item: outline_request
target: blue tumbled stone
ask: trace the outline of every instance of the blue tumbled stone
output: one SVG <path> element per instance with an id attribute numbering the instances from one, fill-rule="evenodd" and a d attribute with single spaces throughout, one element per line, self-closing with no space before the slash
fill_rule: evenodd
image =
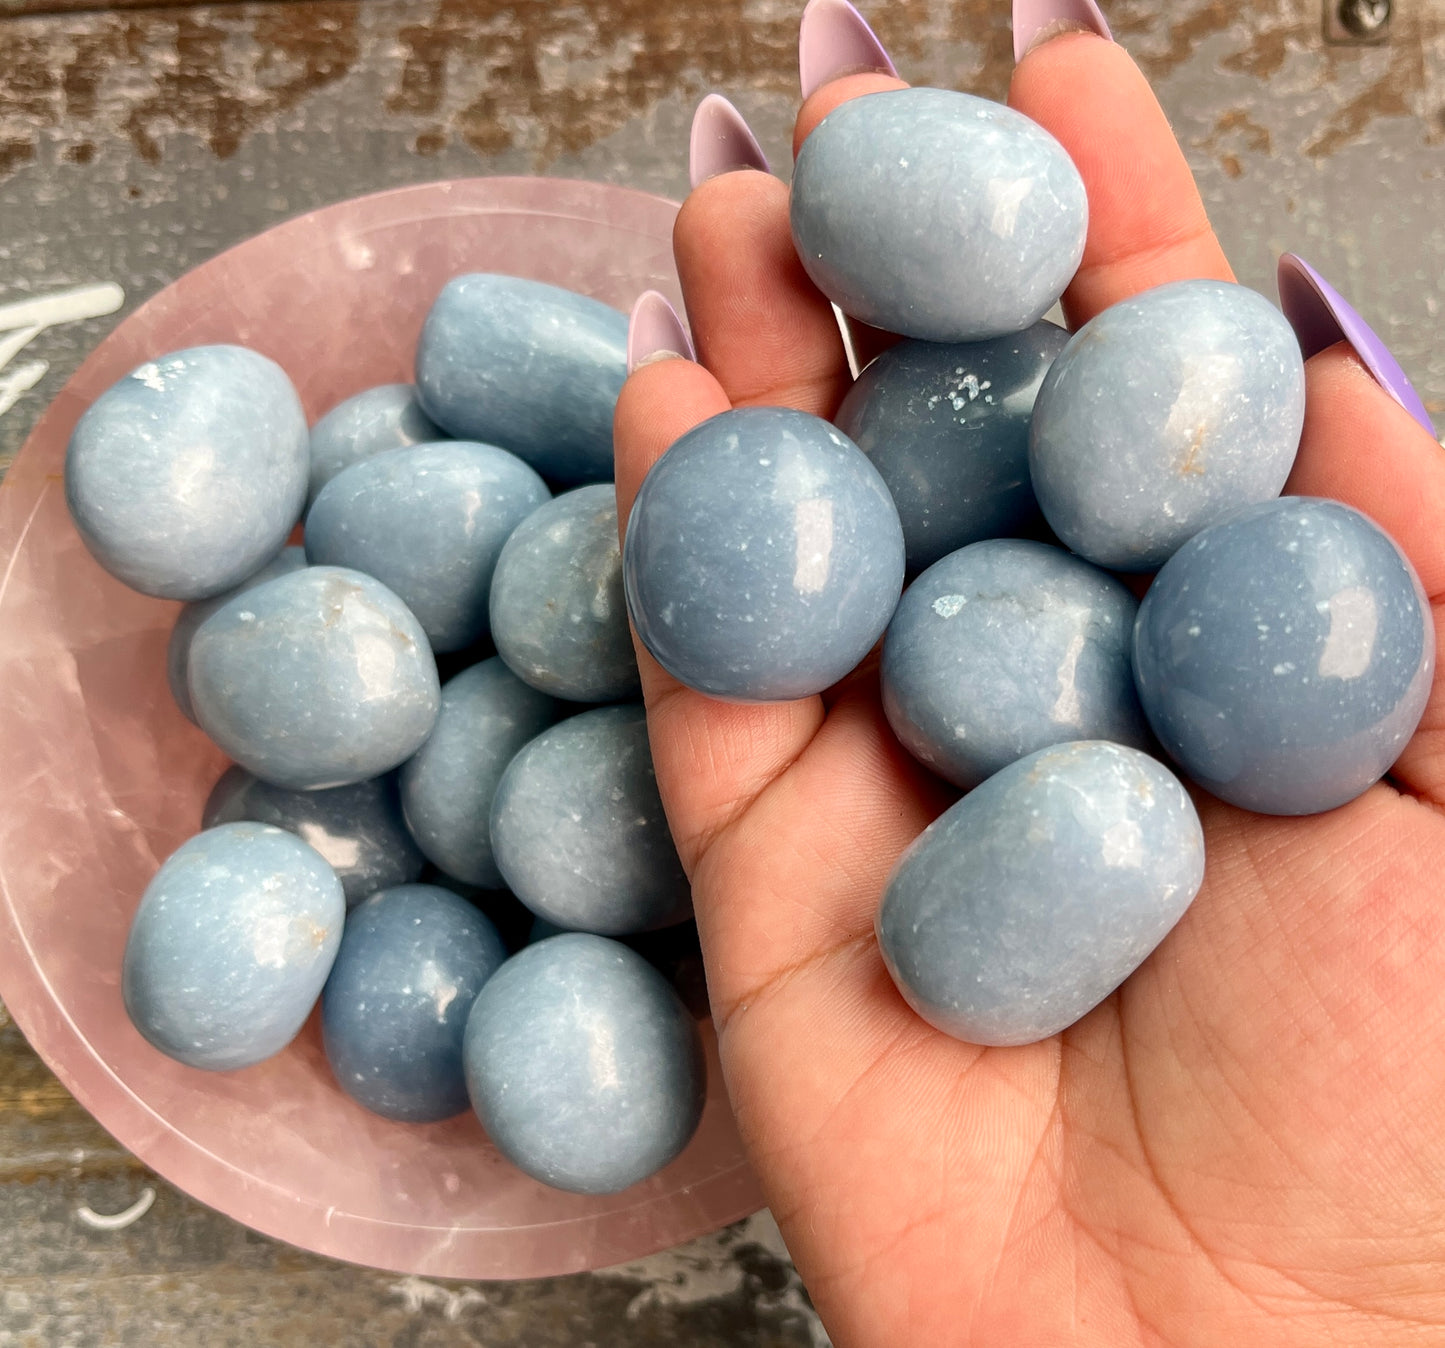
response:
<path id="1" fill-rule="evenodd" d="M 260 1062 L 283 1049 L 301 1028 L 321 992 L 341 940 L 345 903 L 340 883 L 323 857 L 292 834 L 260 823 L 230 823 L 196 835 L 171 854 L 147 887 L 132 923 L 123 959 L 122 990 L 126 1011 L 141 1034 L 162 1052 L 189 1066 L 226 1071 Z"/>
<path id="2" fill-rule="evenodd" d="M 1195 809 L 1182 785 L 1166 768 L 1139 750 L 1100 741 L 1083 741 L 1049 747 L 1010 764 L 951 807 L 906 850 L 888 881 L 876 924 L 879 945 L 890 973 L 908 1003 L 929 1023 L 955 1038 L 982 1045 L 1018 1045 L 1040 1040 L 1073 1024 L 1112 992 L 1154 949 L 1183 914 L 1203 882 L 1205 841 Z"/>
<path id="3" fill-rule="evenodd" d="M 304 568 L 307 564 L 305 549 L 299 546 L 286 547 L 273 559 L 236 587 L 212 598 L 192 602 L 183 606 L 173 627 L 167 649 L 167 678 L 171 693 L 182 713 L 192 722 L 196 719 L 191 704 L 188 684 L 190 645 L 196 631 L 215 612 L 239 594 L 278 576 Z"/>
<path id="4" fill-rule="evenodd" d="M 445 433 L 421 411 L 413 384 L 387 384 L 368 389 L 337 404 L 310 429 L 309 506 L 329 480 L 354 463 L 386 451 L 446 439 Z"/>
<path id="5" fill-rule="evenodd" d="M 683 922 L 692 916 L 690 887 L 673 843 L 656 784 L 644 710 L 639 704 L 593 709 L 558 723 L 521 748 L 503 774 L 493 801 L 490 832 L 496 863 L 512 892 L 537 915 L 564 929 L 619 936 Z"/>
<path id="6" fill-rule="evenodd" d="M 1140 607 L 1134 637 L 1134 668 L 1141 702 L 1159 741 L 1197 783 L 1226 801 L 1263 814 L 1296 815 L 1328 810 L 1353 799 L 1387 772 L 1417 728 L 1432 684 L 1436 642 L 1430 609 L 1414 571 L 1394 542 L 1367 517 L 1337 502 L 1288 496 L 1240 511 L 1189 540 L 1161 570 Z"/>
<path id="7" fill-rule="evenodd" d="M 439 685 L 433 657 L 417 620 L 394 594 L 370 576 L 337 567 L 313 566 L 273 579 L 231 600 L 202 624 L 191 641 L 189 692 L 199 725 L 234 761 L 274 785 L 303 789 L 341 786 L 382 775 L 412 755 L 430 733 L 439 706 Z"/>
<path id="8" fill-rule="evenodd" d="M 638 635 L 663 668 L 690 688 L 718 697 L 753 702 L 790 700 L 820 692 L 851 672 L 880 636 L 898 600 L 904 573 L 904 544 L 896 508 L 879 473 L 853 443 L 826 422 L 799 411 L 779 408 L 749 408 L 720 413 L 682 436 L 649 471 L 634 502 L 624 546 L 624 580 L 629 609 Z"/>
<path id="9" fill-rule="evenodd" d="M 348 914 L 340 947 L 321 999 L 324 1050 L 340 1087 L 367 1108 L 385 1117 L 408 1122 L 429 1122 L 448 1118 L 469 1108 L 461 1051 L 468 1015 L 478 992 L 506 958 L 506 950 L 494 926 L 477 908 L 445 888 L 411 883 L 375 893 Z"/>
<path id="10" fill-rule="evenodd" d="M 852 98 L 835 109 L 808 136 L 798 154 L 792 177 L 791 226 L 798 257 L 818 288 L 848 314 L 884 330 L 936 342 L 972 341 L 1022 331 L 1041 319 L 1063 292 L 1081 261 L 1089 214 L 1083 181 L 1063 147 L 1036 123 L 1004 105 L 944 89 L 916 88 Z"/>
<path id="11" fill-rule="evenodd" d="M 323 488 L 306 518 L 305 546 L 311 563 L 348 567 L 375 577 L 401 598 L 414 614 L 437 652 L 461 651 L 488 635 L 488 602 L 493 572 L 503 545 L 515 526 L 551 496 L 541 478 L 516 456 L 490 445 L 457 440 L 386 451 L 344 469 Z"/>
<path id="12" fill-rule="evenodd" d="M 425 321 L 416 353 L 417 394 L 426 413 L 456 437 L 500 445 L 520 456 L 551 481 L 568 484 L 609 480 L 613 477 L 612 420 L 616 400 L 626 376 L 627 317 L 603 303 L 564 289 L 515 277 L 481 273 L 456 277 L 443 288 Z"/>
<path id="13" fill-rule="evenodd" d="M 411 838 L 402 817 L 395 775 L 391 774 L 351 785 L 313 791 L 293 790 L 264 783 L 241 767 L 231 766 L 217 782 L 203 812 L 202 828 L 244 820 L 266 823 L 296 834 L 331 864 L 343 886 L 349 907 L 380 890 L 414 881 L 420 876 L 426 861 Z"/>
<path id="14" fill-rule="evenodd" d="M 1042 320 L 1022 332 L 981 342 L 943 344 L 904 340 L 881 354 L 864 369 L 834 416 L 834 423 L 860 447 L 884 478 L 897 506 L 905 538 L 908 570 L 918 572 L 961 547 L 983 539 L 1012 536 L 1036 524 L 1039 512 L 1030 481 L 1028 461 L 1029 428 L 1035 397 L 1046 371 L 1069 339 L 1066 331 Z"/>
<path id="15" fill-rule="evenodd" d="M 229 591 L 276 555 L 298 520 L 305 502 L 309 449 L 305 414 L 291 381 L 274 361 L 243 347 L 222 345 L 190 348 L 144 364 L 103 393 L 81 417 L 70 440 L 65 463 L 66 498 L 74 522 L 87 547 L 106 570 L 140 592 L 160 597 L 192 601 Z"/>
<path id="16" fill-rule="evenodd" d="M 665 979 L 641 957 L 618 942 L 588 934 L 564 934 L 533 944 L 514 956 L 486 983 L 473 1006 L 463 1042 L 469 1098 L 490 1138 L 505 1158 L 542 1183 L 573 1192 L 603 1194 L 621 1191 L 657 1172 L 683 1150 L 699 1123 L 707 1089 L 705 1063 L 696 1023 Z"/>
<path id="17" fill-rule="evenodd" d="M 558 709 L 553 699 L 521 681 L 495 656 L 457 674 L 441 690 L 441 707 L 431 737 L 401 769 L 400 784 L 403 815 L 413 836 L 426 857 L 455 880 L 490 889 L 501 889 L 505 883 L 494 859 L 489 823 L 495 790 L 513 756 L 554 721 Z"/>
<path id="18" fill-rule="evenodd" d="M 502 659 L 522 680 L 554 696 L 582 702 L 607 702 L 640 695 L 640 684 L 623 595 L 621 558 L 614 487 L 608 483 L 579 488 L 543 505 L 517 526 L 503 547 L 493 577 L 490 602 L 490 632 Z"/>
<path id="19" fill-rule="evenodd" d="M 1135 694 L 1129 653 L 1137 601 L 1118 580 L 1059 548 L 1031 541 L 1000 539 L 976 543 L 951 554 L 918 577 L 905 592 L 886 634 L 880 671 L 884 711 L 896 735 L 914 756 L 952 783 L 968 790 L 1018 758 L 1052 744 L 1075 740 L 1106 739 L 1146 749 L 1149 734 Z"/>
<path id="20" fill-rule="evenodd" d="M 1189 537 L 1240 506 L 1276 497 L 1284 485 L 1298 449 L 1304 414 L 1304 373 L 1298 339 L 1280 312 L 1261 296 L 1239 285 L 1192 279 L 1159 286 L 1106 309 L 1075 333 L 1046 376 L 1037 398 L 1031 430 L 1030 466 L 1035 494 L 1050 526 L 1064 544 L 1096 564 L 1128 572 L 1159 568 Z"/>

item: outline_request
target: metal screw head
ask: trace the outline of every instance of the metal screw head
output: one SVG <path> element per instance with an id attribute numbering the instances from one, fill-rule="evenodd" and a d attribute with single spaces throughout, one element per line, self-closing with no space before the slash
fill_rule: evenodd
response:
<path id="1" fill-rule="evenodd" d="M 1364 40 L 1380 36 L 1390 20 L 1392 11 L 1391 0 L 1340 0 L 1338 14 L 1341 25 L 1353 37 Z"/>

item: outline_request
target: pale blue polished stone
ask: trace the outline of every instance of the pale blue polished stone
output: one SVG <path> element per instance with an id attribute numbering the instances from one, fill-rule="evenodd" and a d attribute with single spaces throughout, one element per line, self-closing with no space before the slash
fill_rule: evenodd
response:
<path id="1" fill-rule="evenodd" d="M 867 95 L 841 104 L 812 131 L 799 151 L 792 177 L 791 226 L 798 257 L 816 285 L 848 314 L 888 331 L 936 342 L 972 341 L 1022 331 L 1041 319 L 1063 292 L 1081 261 L 1089 213 L 1083 181 L 1063 147 L 1034 121 L 1001 104 L 944 89 L 918 88 Z"/>
<path id="2" fill-rule="evenodd" d="M 403 813 L 412 835 L 427 858 L 453 879 L 489 889 L 501 889 L 505 884 L 494 857 L 489 825 L 495 791 L 511 759 L 554 721 L 559 710 L 553 699 L 521 681 L 495 656 L 457 674 L 442 688 L 440 712 L 430 738 L 402 768 L 400 780 Z"/>
<path id="3" fill-rule="evenodd" d="M 896 735 L 915 757 L 954 784 L 968 790 L 1020 757 L 1057 742 L 1100 739 L 1148 748 L 1148 730 L 1135 693 L 1129 652 L 1138 602 L 1117 579 L 1061 549 L 1033 541 L 1002 539 L 979 542 L 949 555 L 918 577 L 904 594 L 885 637 L 881 673 L 883 708 Z"/>
<path id="4" fill-rule="evenodd" d="M 945 812 L 904 853 L 887 883 L 875 927 L 889 972 L 907 1001 L 926 1021 L 955 1038 L 982 1045 L 1019 1045 L 1041 1040 L 1073 1024 L 1112 992 L 1154 949 L 1183 914 L 1202 883 L 1205 862 L 1203 832 L 1188 793 L 1167 769 L 1141 751 L 1099 740 L 1052 746 L 1008 765 Z"/>
<path id="5" fill-rule="evenodd" d="M 1419 724 L 1432 683 L 1436 642 L 1430 610 L 1414 571 L 1392 540 L 1364 515 L 1335 501 L 1287 497 L 1241 510 L 1185 544 L 1159 573 L 1141 605 L 1134 636 L 1134 670 L 1142 705 L 1159 740 L 1199 785 L 1235 805 L 1266 814 L 1297 815 L 1328 810 L 1355 798 L 1388 771 Z"/>
<path id="6" fill-rule="evenodd" d="M 443 288 L 423 326 L 416 355 L 417 395 L 428 416 L 456 437 L 501 445 L 526 460 L 549 480 L 566 484 L 611 480 L 613 474 L 612 413 L 626 374 L 627 316 L 596 300 L 541 282 L 479 272 L 456 277 Z"/>
<path id="7" fill-rule="evenodd" d="M 224 345 L 189 348 L 144 364 L 103 393 L 81 417 L 70 440 L 65 463 L 66 502 L 83 541 L 102 566 L 134 589 L 157 597 L 192 600 L 223 593 L 252 574 L 279 552 L 300 516 L 306 496 L 309 443 L 304 411 L 289 378 L 275 362 L 244 347 Z"/>
<path id="8" fill-rule="evenodd" d="M 420 876 L 426 862 L 409 834 L 402 817 L 395 774 L 391 774 L 351 785 L 315 791 L 290 790 L 263 782 L 244 769 L 234 765 L 225 772 L 213 788 L 202 816 L 202 828 L 244 820 L 266 823 L 296 834 L 331 864 L 343 886 L 349 907 L 380 890 L 414 881 Z"/>
<path id="9" fill-rule="evenodd" d="M 1028 467 L 1029 426 L 1035 399 L 1045 373 L 1069 338 L 1062 328 L 1043 320 L 1022 332 L 981 342 L 943 344 L 905 340 L 879 355 L 860 374 L 834 417 L 835 424 L 866 453 L 893 494 L 903 528 L 909 572 L 919 572 L 953 551 L 982 539 L 1012 536 L 1039 522 Z"/>
<path id="10" fill-rule="evenodd" d="M 690 887 L 672 839 L 657 788 L 643 707 L 637 704 L 588 710 L 551 727 L 521 749 L 505 770 L 493 800 L 490 832 L 496 863 L 513 894 L 540 917 L 564 929 L 620 936 L 678 923 L 692 917 Z"/>
<path id="11" fill-rule="evenodd" d="M 489 444 L 448 441 L 387 451 L 345 468 L 323 488 L 306 518 L 306 552 L 312 563 L 348 567 L 375 577 L 407 603 L 437 652 L 462 651 L 488 635 L 488 602 L 495 562 L 514 527 L 551 496 L 541 478 L 516 456 Z"/>
<path id="12" fill-rule="evenodd" d="M 377 892 L 348 914 L 339 950 L 321 1000 L 324 1050 L 339 1086 L 364 1106 L 385 1117 L 408 1122 L 431 1122 L 451 1117 L 469 1108 L 461 1049 L 468 1016 L 478 991 L 506 959 L 507 952 L 493 924 L 476 907 L 446 889 L 429 885 L 409 884 Z"/>
<path id="13" fill-rule="evenodd" d="M 896 508 L 880 475 L 853 443 L 826 422 L 799 411 L 777 408 L 749 408 L 720 413 L 681 437 L 648 472 L 633 506 L 624 546 L 624 580 L 629 609 L 638 635 L 663 668 L 689 687 L 717 697 L 752 702 L 791 700 L 820 692 L 851 672 L 881 635 L 898 601 L 904 573 L 904 543 Z"/>
<path id="14" fill-rule="evenodd" d="M 600 1194 L 619 1192 L 655 1173 L 682 1152 L 700 1121 L 706 1090 L 706 1067 L 697 1025 L 666 980 L 640 956 L 618 942 L 588 934 L 564 934 L 533 944 L 511 958 L 485 985 L 473 1005 L 463 1044 L 466 1078 L 471 1101 L 489 1137 L 506 1159 L 545 1184 L 572 1192 Z"/>
<path id="15" fill-rule="evenodd" d="M 236 762 L 274 785 L 302 789 L 341 786 L 379 776 L 411 756 L 427 737 L 436 718 L 440 693 L 434 660 L 420 625 L 397 597 L 374 578 L 338 567 L 313 566 L 273 579 L 227 603 L 198 629 L 191 644 L 189 688 L 199 726 Z"/>
<path id="16" fill-rule="evenodd" d="M 446 439 L 445 433 L 421 411 L 413 384 L 388 384 L 367 389 L 337 404 L 311 428 L 308 507 L 331 478 L 358 461 L 386 451 Z"/>
<path id="17" fill-rule="evenodd" d="M 614 486 L 609 483 L 581 487 L 544 504 L 516 527 L 504 545 L 493 576 L 490 603 L 491 634 L 500 656 L 521 679 L 554 696 L 582 702 L 608 702 L 640 695 L 640 683 L 625 606 Z"/>
<path id="18" fill-rule="evenodd" d="M 1035 492 L 1047 521 L 1064 544 L 1098 565 L 1126 571 L 1154 571 L 1192 535 L 1238 507 L 1278 496 L 1294 462 L 1303 423 L 1305 390 L 1301 351 L 1293 330 L 1277 309 L 1254 291 L 1224 282 L 1193 279 L 1160 286 L 1104 310 L 1077 332 L 1049 370 L 1037 399 L 1031 430 L 1030 466 Z"/>
<path id="19" fill-rule="evenodd" d="M 323 858 L 290 832 L 244 821 L 213 828 L 188 840 L 167 859 L 146 889 L 132 923 L 123 959 L 122 992 L 127 1012 L 140 1033 L 160 1051 L 192 1067 L 225 1071 L 258 1063 L 285 1048 L 301 1028 L 321 992 L 341 940 L 345 906 L 341 885 Z"/>
<path id="20" fill-rule="evenodd" d="M 182 713 L 194 722 L 196 718 L 191 704 L 188 685 L 190 645 L 196 631 L 211 615 L 239 594 L 278 576 L 304 568 L 307 564 L 305 549 L 299 546 L 285 547 L 279 554 L 238 586 L 212 598 L 192 602 L 184 606 L 178 615 L 168 642 L 167 655 L 167 678 L 171 693 Z"/>

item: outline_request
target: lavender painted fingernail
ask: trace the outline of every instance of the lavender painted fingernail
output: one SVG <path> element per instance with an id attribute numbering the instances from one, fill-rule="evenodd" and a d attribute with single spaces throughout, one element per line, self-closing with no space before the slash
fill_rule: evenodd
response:
<path id="1" fill-rule="evenodd" d="M 691 127 L 689 164 L 691 186 L 695 189 L 705 180 L 723 173 L 741 169 L 755 169 L 767 173 L 770 167 L 763 151 L 741 114 L 727 99 L 717 94 L 709 94 L 698 104 Z"/>
<path id="2" fill-rule="evenodd" d="M 1064 32 L 1075 31 L 1091 32 L 1109 41 L 1113 40 L 1107 23 L 1095 0 L 1014 0 L 1012 14 L 1015 61 L 1019 62 L 1030 49 Z"/>
<path id="3" fill-rule="evenodd" d="M 666 356 L 678 356 L 690 360 L 696 359 L 692 344 L 675 310 L 663 294 L 649 289 L 639 296 L 632 309 L 629 319 L 627 357 L 629 373 L 651 360 Z"/>
<path id="4" fill-rule="evenodd" d="M 1281 307 L 1298 338 L 1305 359 L 1344 339 L 1373 378 L 1434 437 L 1435 428 L 1414 386 L 1390 351 L 1349 302 L 1301 257 L 1286 252 L 1279 260 L 1277 282 Z"/>
<path id="5" fill-rule="evenodd" d="M 860 13 L 848 0 L 809 0 L 801 18 L 799 40 L 799 71 L 802 94 L 805 99 L 823 85 L 846 74 L 870 71 L 896 76 L 897 72 L 887 52 Z"/>

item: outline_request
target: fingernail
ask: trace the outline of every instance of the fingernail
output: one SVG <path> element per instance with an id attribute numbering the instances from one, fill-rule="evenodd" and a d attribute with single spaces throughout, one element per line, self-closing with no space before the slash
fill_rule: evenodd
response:
<path id="1" fill-rule="evenodd" d="M 1111 31 L 1095 0 L 1013 0 L 1012 20 L 1015 62 L 1020 61 L 1029 50 L 1065 32 L 1074 31 L 1091 32 L 1109 41 L 1113 41 Z"/>
<path id="2" fill-rule="evenodd" d="M 689 163 L 691 187 L 696 188 L 705 180 L 723 173 L 741 169 L 753 169 L 769 173 L 770 167 L 763 151 L 741 114 L 727 99 L 717 94 L 709 94 L 698 105 L 691 126 Z"/>
<path id="3" fill-rule="evenodd" d="M 823 85 L 846 74 L 868 71 L 885 73 L 897 77 L 897 72 L 887 52 L 857 9 L 847 0 L 809 0 L 801 17 L 799 40 L 799 77 L 804 100 Z"/>
<path id="4" fill-rule="evenodd" d="M 666 358 L 696 359 L 692 344 L 675 310 L 663 294 L 649 289 L 639 296 L 632 309 L 629 319 L 627 349 L 627 364 L 629 374 L 643 364 Z"/>
<path id="5" fill-rule="evenodd" d="M 1412 383 L 1388 348 L 1348 302 L 1318 272 L 1297 255 L 1286 253 L 1280 259 L 1276 278 L 1281 308 L 1295 331 L 1305 359 L 1344 339 L 1373 378 L 1433 436 L 1435 432 L 1431 419 Z"/>

